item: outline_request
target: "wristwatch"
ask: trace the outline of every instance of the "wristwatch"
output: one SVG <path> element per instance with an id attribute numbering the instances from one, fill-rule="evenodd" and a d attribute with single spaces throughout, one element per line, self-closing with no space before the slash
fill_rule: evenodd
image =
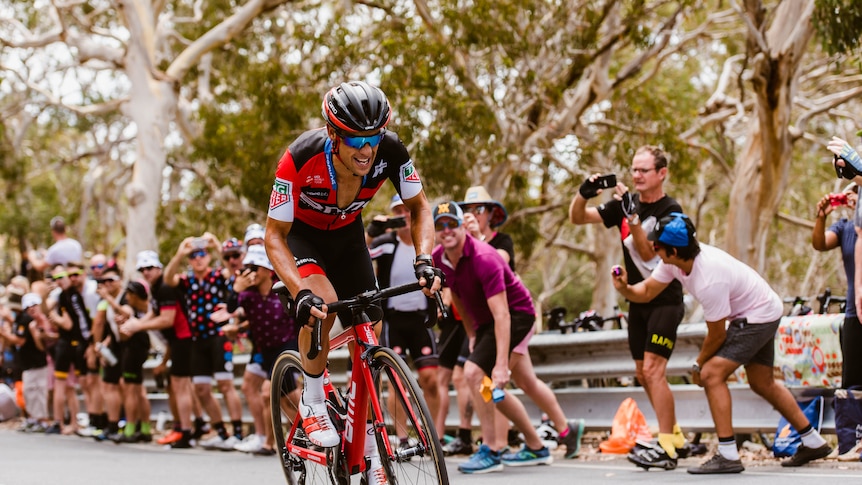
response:
<path id="1" fill-rule="evenodd" d="M 692 365 L 691 370 L 694 373 L 700 373 L 701 369 L 700 365 L 696 362 Z"/>

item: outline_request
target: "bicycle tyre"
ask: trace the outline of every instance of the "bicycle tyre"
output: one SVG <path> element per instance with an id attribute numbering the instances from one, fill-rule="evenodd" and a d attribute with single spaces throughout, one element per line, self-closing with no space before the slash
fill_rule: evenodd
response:
<path id="1" fill-rule="evenodd" d="M 288 485 L 331 485 L 336 482 L 331 476 L 331 472 L 327 466 L 303 459 L 289 452 L 286 445 L 286 438 L 289 434 L 294 421 L 299 417 L 294 402 L 298 401 L 301 387 L 299 380 L 302 373 L 302 362 L 298 352 L 294 351 L 285 351 L 280 354 L 273 368 L 272 374 L 270 400 L 270 407 L 276 454 Z M 293 440 L 297 444 L 307 448 L 311 444 L 306 441 L 300 430 Z M 334 459 L 328 450 L 328 457 L 330 461 Z"/>
<path id="2" fill-rule="evenodd" d="M 427 485 L 431 484 L 448 485 L 448 475 L 441 447 L 432 418 L 420 388 L 411 371 L 401 357 L 389 348 L 381 347 L 374 351 L 371 370 L 374 386 L 382 414 L 381 418 L 385 425 L 387 433 L 375 432 L 382 463 L 387 473 L 388 483 L 392 485 Z M 397 395 L 399 404 L 393 409 L 389 408 L 385 394 L 396 388 L 403 389 Z M 396 427 L 400 428 L 401 434 L 407 436 L 406 453 L 402 452 Z M 397 413 L 403 413 L 406 418 L 406 428 L 398 424 Z M 387 453 L 384 434 L 390 438 L 392 454 Z"/>

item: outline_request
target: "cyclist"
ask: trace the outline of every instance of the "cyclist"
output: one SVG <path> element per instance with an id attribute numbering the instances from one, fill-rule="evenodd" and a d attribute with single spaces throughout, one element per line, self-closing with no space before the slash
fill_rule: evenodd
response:
<path id="1" fill-rule="evenodd" d="M 316 318 L 323 319 L 322 334 L 328 336 L 336 315 L 327 314 L 324 302 L 352 296 L 376 288 L 376 280 L 366 243 L 361 211 L 387 179 L 391 181 L 410 212 L 415 253 L 414 270 L 428 297 L 440 288 L 442 281 L 432 267 L 430 254 L 435 236 L 430 210 L 420 178 L 406 149 L 396 134 L 385 129 L 391 115 L 389 102 L 381 90 L 358 80 L 334 87 L 323 97 L 322 112 L 327 126 L 305 132 L 291 144 L 279 162 L 271 195 L 265 234 L 266 250 L 277 275 L 296 299 L 296 321 L 304 325 L 299 334 L 299 345 L 304 372 L 300 409 L 305 433 L 314 444 L 324 447 L 337 446 L 339 438 L 327 413 L 322 379 L 329 349 L 328 338 L 320 339 L 321 350 L 314 360 L 306 355 L 311 347 L 311 328 Z M 368 483 L 385 483 L 379 458 L 369 449 Z M 350 325 L 351 315 L 339 315 L 343 325 Z M 383 314 L 378 308 L 371 317 L 378 321 Z"/>

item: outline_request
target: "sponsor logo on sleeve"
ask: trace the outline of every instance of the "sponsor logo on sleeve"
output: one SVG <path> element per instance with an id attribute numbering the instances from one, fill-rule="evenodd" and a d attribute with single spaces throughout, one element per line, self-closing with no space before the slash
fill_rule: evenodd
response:
<path id="1" fill-rule="evenodd" d="M 276 178 L 272 191 L 270 199 L 270 210 L 277 208 L 291 201 L 290 196 L 292 188 L 292 183 L 289 181 Z"/>
<path id="2" fill-rule="evenodd" d="M 403 166 L 401 176 L 402 180 L 406 182 L 417 183 L 421 183 L 418 173 L 415 168 L 411 162 Z"/>

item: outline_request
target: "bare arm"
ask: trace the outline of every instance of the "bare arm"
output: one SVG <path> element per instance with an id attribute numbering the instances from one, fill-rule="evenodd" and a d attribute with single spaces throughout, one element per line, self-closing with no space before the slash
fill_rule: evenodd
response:
<path id="1" fill-rule="evenodd" d="M 715 355 L 726 339 L 726 318 L 715 321 L 707 321 L 707 334 L 704 340 L 699 354 L 696 361 L 701 367 L 711 358 Z"/>
<path id="2" fill-rule="evenodd" d="M 274 269 L 280 280 L 285 284 L 292 295 L 296 296 L 298 292 L 302 289 L 302 279 L 296 266 L 295 258 L 287 242 L 287 238 L 292 226 L 292 222 L 282 222 L 268 217 L 266 224 L 265 237 L 265 246 L 268 257 Z"/>
<path id="3" fill-rule="evenodd" d="M 662 283 L 656 280 L 651 276 L 645 280 L 633 285 L 627 284 L 627 274 L 624 268 L 621 268 L 621 275 L 612 275 L 612 281 L 618 292 L 631 302 L 642 303 L 646 303 L 652 300 L 667 287 L 670 283 Z"/>
<path id="4" fill-rule="evenodd" d="M 182 272 L 180 268 L 182 263 L 189 254 L 193 251 L 194 247 L 193 243 L 195 238 L 193 237 L 186 237 L 181 243 L 177 251 L 165 268 L 163 282 L 169 286 L 174 287 L 178 286 L 180 282 Z"/>
<path id="5" fill-rule="evenodd" d="M 828 214 L 832 212 L 833 208 L 830 203 L 828 197 L 824 197 L 818 202 L 817 209 L 817 214 L 815 220 L 814 227 L 812 231 L 812 245 L 815 250 L 820 251 L 827 251 L 838 247 L 839 243 L 837 234 L 831 231 L 827 231 L 825 222 Z"/>
<path id="6" fill-rule="evenodd" d="M 496 340 L 497 355 L 491 378 L 497 388 L 503 389 L 508 382 L 510 374 L 509 369 L 509 351 L 511 339 L 511 316 L 509 310 L 508 303 L 505 290 L 489 298 L 488 299 L 488 305 L 494 319 L 494 329 Z"/>
<path id="7" fill-rule="evenodd" d="M 426 254 L 430 255 L 435 245 L 435 241 L 436 235 L 430 206 L 423 191 L 411 198 L 403 201 L 406 207 L 410 210 L 411 216 L 411 234 L 414 242 L 414 246 L 417 255 L 422 254 Z"/>

